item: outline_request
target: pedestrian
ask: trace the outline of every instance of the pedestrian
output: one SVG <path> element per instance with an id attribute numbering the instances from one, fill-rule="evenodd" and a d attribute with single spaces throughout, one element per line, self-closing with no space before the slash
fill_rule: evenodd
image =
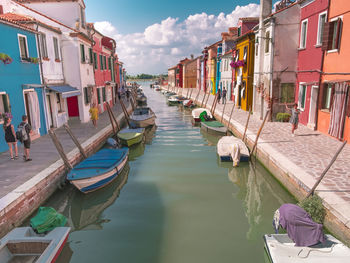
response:
<path id="1" fill-rule="evenodd" d="M 21 136 L 21 142 L 23 143 L 24 147 L 24 153 L 23 157 L 24 161 L 28 162 L 33 160 L 30 158 L 30 152 L 31 140 L 30 135 L 32 131 L 31 125 L 28 123 L 28 119 L 27 115 L 23 115 L 22 117 L 22 121 L 19 125 L 17 129 L 17 133 L 23 134 Z"/>
<path id="2" fill-rule="evenodd" d="M 117 92 L 119 101 L 121 100 L 121 94 L 119 88 Z"/>
<path id="3" fill-rule="evenodd" d="M 291 117 L 289 122 L 292 124 L 292 134 L 293 138 L 295 135 L 294 131 L 298 128 L 299 117 L 300 111 L 297 107 L 298 107 L 298 104 L 296 102 L 293 106 L 293 108 L 289 109 L 287 105 L 285 102 L 285 106 L 288 111 L 291 111 Z"/>
<path id="4" fill-rule="evenodd" d="M 90 117 L 95 128 L 97 128 L 97 121 L 99 117 L 98 112 L 99 114 L 98 109 L 96 106 L 96 105 L 95 101 L 92 105 L 92 106 L 89 111 L 90 115 Z"/>
<path id="5" fill-rule="evenodd" d="M 9 118 L 5 117 L 3 127 L 5 136 L 5 140 L 7 143 L 9 147 L 10 157 L 11 155 L 11 160 L 19 159 L 18 158 L 18 151 L 16 135 L 14 128 L 14 127 L 11 123 L 11 118 Z M 15 156 L 13 156 L 13 147 L 14 145 L 15 152 Z"/>
<path id="6" fill-rule="evenodd" d="M 226 94 L 227 92 L 225 87 L 222 92 L 222 104 L 225 104 L 226 102 Z"/>
<path id="7" fill-rule="evenodd" d="M 218 99 L 218 103 L 220 103 L 221 97 L 221 91 L 222 90 L 218 89 L 217 97 Z"/>

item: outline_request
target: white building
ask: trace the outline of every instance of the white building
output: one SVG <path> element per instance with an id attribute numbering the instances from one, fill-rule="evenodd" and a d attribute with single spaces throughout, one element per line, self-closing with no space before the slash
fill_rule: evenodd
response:
<path id="1" fill-rule="evenodd" d="M 68 97 L 65 105 L 57 105 L 66 110 L 69 117 L 79 117 L 82 122 L 90 121 L 89 114 L 90 104 L 85 104 L 83 88 L 95 86 L 92 51 L 92 41 L 86 26 L 85 15 L 85 3 L 81 0 L 61 0 L 53 1 L 35 0 L 31 1 L 21 0 L 21 3 L 9 0 L 2 0 L 4 12 L 9 12 L 31 16 L 45 24 L 58 28 L 62 32 L 59 44 L 61 53 L 59 60 L 63 62 L 64 84 L 68 85 L 56 89 L 57 93 L 61 93 L 62 98 L 68 96 L 69 92 L 75 92 L 68 87 L 78 88 L 79 92 L 78 96 Z M 59 81 L 61 70 L 56 68 L 58 64 L 52 68 L 51 62 L 47 63 L 43 59 L 43 72 L 48 73 L 48 78 L 54 87 L 55 81 Z M 57 79 L 49 77 L 51 71 L 58 70 Z M 58 126 L 63 122 L 65 118 L 56 121 Z"/>

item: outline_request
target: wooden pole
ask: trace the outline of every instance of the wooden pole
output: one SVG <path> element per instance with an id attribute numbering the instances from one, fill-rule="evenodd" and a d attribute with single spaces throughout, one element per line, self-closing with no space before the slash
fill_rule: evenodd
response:
<path id="1" fill-rule="evenodd" d="M 208 101 L 210 97 L 210 93 L 208 93 L 208 96 L 205 103 L 204 107 L 206 108 Z"/>
<path id="2" fill-rule="evenodd" d="M 223 119 L 226 106 L 226 103 L 224 103 L 224 106 L 221 119 L 221 122 L 223 122 Z"/>
<path id="3" fill-rule="evenodd" d="M 218 99 L 218 95 L 217 93 L 214 101 L 214 103 L 212 112 L 213 118 L 214 116 L 215 110 L 217 105 Z"/>
<path id="4" fill-rule="evenodd" d="M 203 107 L 205 98 L 206 97 L 206 93 L 204 91 L 204 95 L 201 105 L 201 107 Z"/>
<path id="5" fill-rule="evenodd" d="M 190 93 L 189 98 L 192 99 L 193 88 L 192 88 Z"/>
<path id="6" fill-rule="evenodd" d="M 49 134 L 56 148 L 64 163 L 66 167 L 66 168 L 70 169 L 74 169 L 73 168 L 68 159 L 64 151 L 62 146 L 55 133 L 53 130 L 49 130 Z"/>
<path id="7" fill-rule="evenodd" d="M 65 129 L 70 136 L 73 141 L 78 148 L 80 152 L 83 156 L 85 158 L 87 158 L 87 155 L 85 151 L 82 147 L 81 145 L 73 133 L 68 125 L 69 124 L 65 124 L 63 125 Z"/>
<path id="8" fill-rule="evenodd" d="M 107 108 L 108 108 L 115 123 L 117 128 L 117 131 L 120 131 L 120 126 L 112 110 L 112 109 L 109 104 L 107 104 Z"/>
<path id="9" fill-rule="evenodd" d="M 197 103 L 198 102 L 198 98 L 200 93 L 200 90 L 199 90 L 195 98 L 194 102 Z"/>
<path id="10" fill-rule="evenodd" d="M 116 132 L 116 126 L 115 128 L 114 122 L 112 118 L 111 111 L 110 113 L 110 109 L 107 105 L 106 108 L 107 106 L 107 110 L 109 117 L 112 127 L 113 131 L 113 134 L 116 134 L 117 130 Z M 108 106 L 108 103 L 107 104 Z"/>
<path id="11" fill-rule="evenodd" d="M 265 115 L 264 119 L 258 131 L 255 142 L 252 149 L 251 154 L 252 156 L 254 153 L 254 151 L 257 145 L 258 140 L 262 130 L 267 118 L 270 111 L 271 110 L 268 110 Z"/>
<path id="12" fill-rule="evenodd" d="M 251 106 L 250 108 L 250 112 L 249 110 L 247 121 L 245 127 L 244 133 L 242 139 L 243 143 L 244 142 L 246 134 L 247 129 L 249 122 L 251 114 L 252 108 Z"/>
<path id="13" fill-rule="evenodd" d="M 230 123 L 233 113 L 235 106 L 235 102 L 233 102 L 233 106 L 231 110 L 230 117 L 228 123 L 228 129 L 230 127 Z"/>
<path id="14" fill-rule="evenodd" d="M 347 143 L 347 141 L 344 141 L 342 145 L 339 148 L 333 157 L 331 161 L 322 173 L 321 175 L 306 197 L 306 198 L 310 197 L 311 194 L 312 196 L 315 190 L 330 168 L 336 160 L 338 156 Z"/>
<path id="15" fill-rule="evenodd" d="M 122 100 L 120 100 L 121 105 L 123 110 L 124 115 L 127 122 L 128 126 L 130 126 L 129 117 L 129 116 L 126 109 L 124 104 Z"/>
<path id="16" fill-rule="evenodd" d="M 215 105 L 216 107 L 217 98 L 218 94 L 216 94 L 214 98 L 213 105 L 212 103 L 211 109 L 212 110 L 210 110 L 213 115 L 213 110 Z M 205 106 L 206 108 L 206 103 Z"/>
<path id="17" fill-rule="evenodd" d="M 186 98 L 188 98 L 189 92 L 189 88 L 187 91 Z"/>

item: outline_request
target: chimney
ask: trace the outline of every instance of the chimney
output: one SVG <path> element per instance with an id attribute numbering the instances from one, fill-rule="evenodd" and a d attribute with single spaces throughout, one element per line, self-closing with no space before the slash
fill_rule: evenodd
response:
<path id="1" fill-rule="evenodd" d="M 238 28 L 236 27 L 229 27 L 229 32 L 230 36 L 237 36 L 238 34 Z"/>
<path id="2" fill-rule="evenodd" d="M 194 55 L 192 53 L 191 55 L 191 60 L 195 59 L 194 58 Z"/>
<path id="3" fill-rule="evenodd" d="M 3 7 L 4 6 L 0 5 L 0 14 L 3 14 Z"/>
<path id="4" fill-rule="evenodd" d="M 263 20 L 272 13 L 272 0 L 260 0 L 260 16 L 259 19 L 261 24 Z"/>

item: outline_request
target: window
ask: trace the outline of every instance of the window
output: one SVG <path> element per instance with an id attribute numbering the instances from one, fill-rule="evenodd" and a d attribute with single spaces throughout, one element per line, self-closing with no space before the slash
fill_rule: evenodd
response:
<path id="1" fill-rule="evenodd" d="M 111 67 L 112 62 L 111 64 L 111 58 L 108 58 L 108 69 L 111 70 L 112 66 Z"/>
<path id="2" fill-rule="evenodd" d="M 239 59 L 239 49 L 236 50 L 235 62 L 237 62 Z"/>
<path id="3" fill-rule="evenodd" d="M 85 48 L 83 44 L 80 44 L 81 56 L 81 63 L 85 63 Z"/>
<path id="4" fill-rule="evenodd" d="M 94 51 L 93 55 L 94 57 L 94 69 L 97 69 L 98 67 L 98 60 L 97 62 L 98 58 L 97 60 L 97 55 Z"/>
<path id="5" fill-rule="evenodd" d="M 270 36 L 270 32 L 268 30 L 265 35 L 265 53 L 269 53 Z"/>
<path id="6" fill-rule="evenodd" d="M 84 90 L 84 98 L 85 104 L 89 104 L 91 102 L 91 98 L 92 88 L 85 87 Z"/>
<path id="7" fill-rule="evenodd" d="M 241 36 L 241 27 L 238 27 L 238 37 Z"/>
<path id="8" fill-rule="evenodd" d="M 298 47 L 302 48 L 306 48 L 307 31 L 308 20 L 304 20 L 304 22 L 303 20 L 301 25 L 300 42 L 300 46 Z"/>
<path id="9" fill-rule="evenodd" d="M 294 98 L 294 83 L 282 83 L 281 86 L 281 90 L 280 103 L 293 103 L 295 101 Z"/>
<path id="10" fill-rule="evenodd" d="M 101 104 L 101 99 L 100 88 L 97 89 L 97 94 L 98 104 Z"/>
<path id="11" fill-rule="evenodd" d="M 105 71 L 107 69 L 106 56 L 103 56 L 103 63 L 104 65 L 103 66 Z"/>
<path id="12" fill-rule="evenodd" d="M 321 13 L 319 16 L 318 28 L 317 41 L 316 45 L 321 45 L 322 43 L 324 30 L 324 26 L 326 22 L 327 12 L 323 12 L 325 13 Z"/>
<path id="13" fill-rule="evenodd" d="M 92 48 L 89 48 L 89 63 L 92 64 L 93 64 L 93 52 Z"/>
<path id="14" fill-rule="evenodd" d="M 85 15 L 84 8 L 82 7 L 80 7 L 81 20 L 81 24 L 82 28 L 85 28 Z"/>
<path id="15" fill-rule="evenodd" d="M 307 86 L 303 84 L 300 84 L 299 89 L 299 96 L 298 105 L 301 110 L 304 110 L 305 106 L 306 94 Z"/>
<path id="16" fill-rule="evenodd" d="M 48 58 L 47 46 L 46 39 L 46 35 L 42 33 L 39 35 L 40 41 L 41 54 L 42 58 Z"/>
<path id="17" fill-rule="evenodd" d="M 0 123 L 3 123 L 3 114 L 12 112 L 11 111 L 11 109 L 8 95 L 2 92 L 0 92 Z"/>
<path id="18" fill-rule="evenodd" d="M 245 46 L 244 49 L 244 54 L 243 59 L 246 64 L 247 61 L 247 54 L 248 46 Z"/>
<path id="19" fill-rule="evenodd" d="M 106 100 L 106 89 L 104 86 L 102 89 L 102 97 L 104 103 Z"/>
<path id="20" fill-rule="evenodd" d="M 322 109 L 330 110 L 331 106 L 332 90 L 332 84 L 328 84 L 325 86 L 323 100 L 322 105 Z"/>
<path id="21" fill-rule="evenodd" d="M 99 57 L 100 63 L 100 70 L 103 70 L 103 57 L 100 53 Z"/>
<path id="22" fill-rule="evenodd" d="M 27 60 L 29 59 L 29 55 L 27 41 L 27 37 L 23 35 L 18 35 L 19 46 L 20 50 L 20 56 L 22 60 Z"/>
<path id="23" fill-rule="evenodd" d="M 322 46 L 322 50 L 335 50 L 339 49 L 340 45 L 341 34 L 342 26 L 342 20 L 341 18 L 337 18 L 329 23 L 325 23 L 324 28 Z"/>
<path id="24" fill-rule="evenodd" d="M 53 37 L 54 51 L 55 55 L 55 59 L 56 61 L 58 60 L 59 62 L 60 58 L 59 53 L 59 48 L 58 39 L 55 37 Z"/>
<path id="25" fill-rule="evenodd" d="M 57 104 L 58 112 L 59 113 L 61 113 L 65 111 L 64 108 L 64 99 L 62 99 L 62 97 L 60 93 L 56 93 Z"/>

